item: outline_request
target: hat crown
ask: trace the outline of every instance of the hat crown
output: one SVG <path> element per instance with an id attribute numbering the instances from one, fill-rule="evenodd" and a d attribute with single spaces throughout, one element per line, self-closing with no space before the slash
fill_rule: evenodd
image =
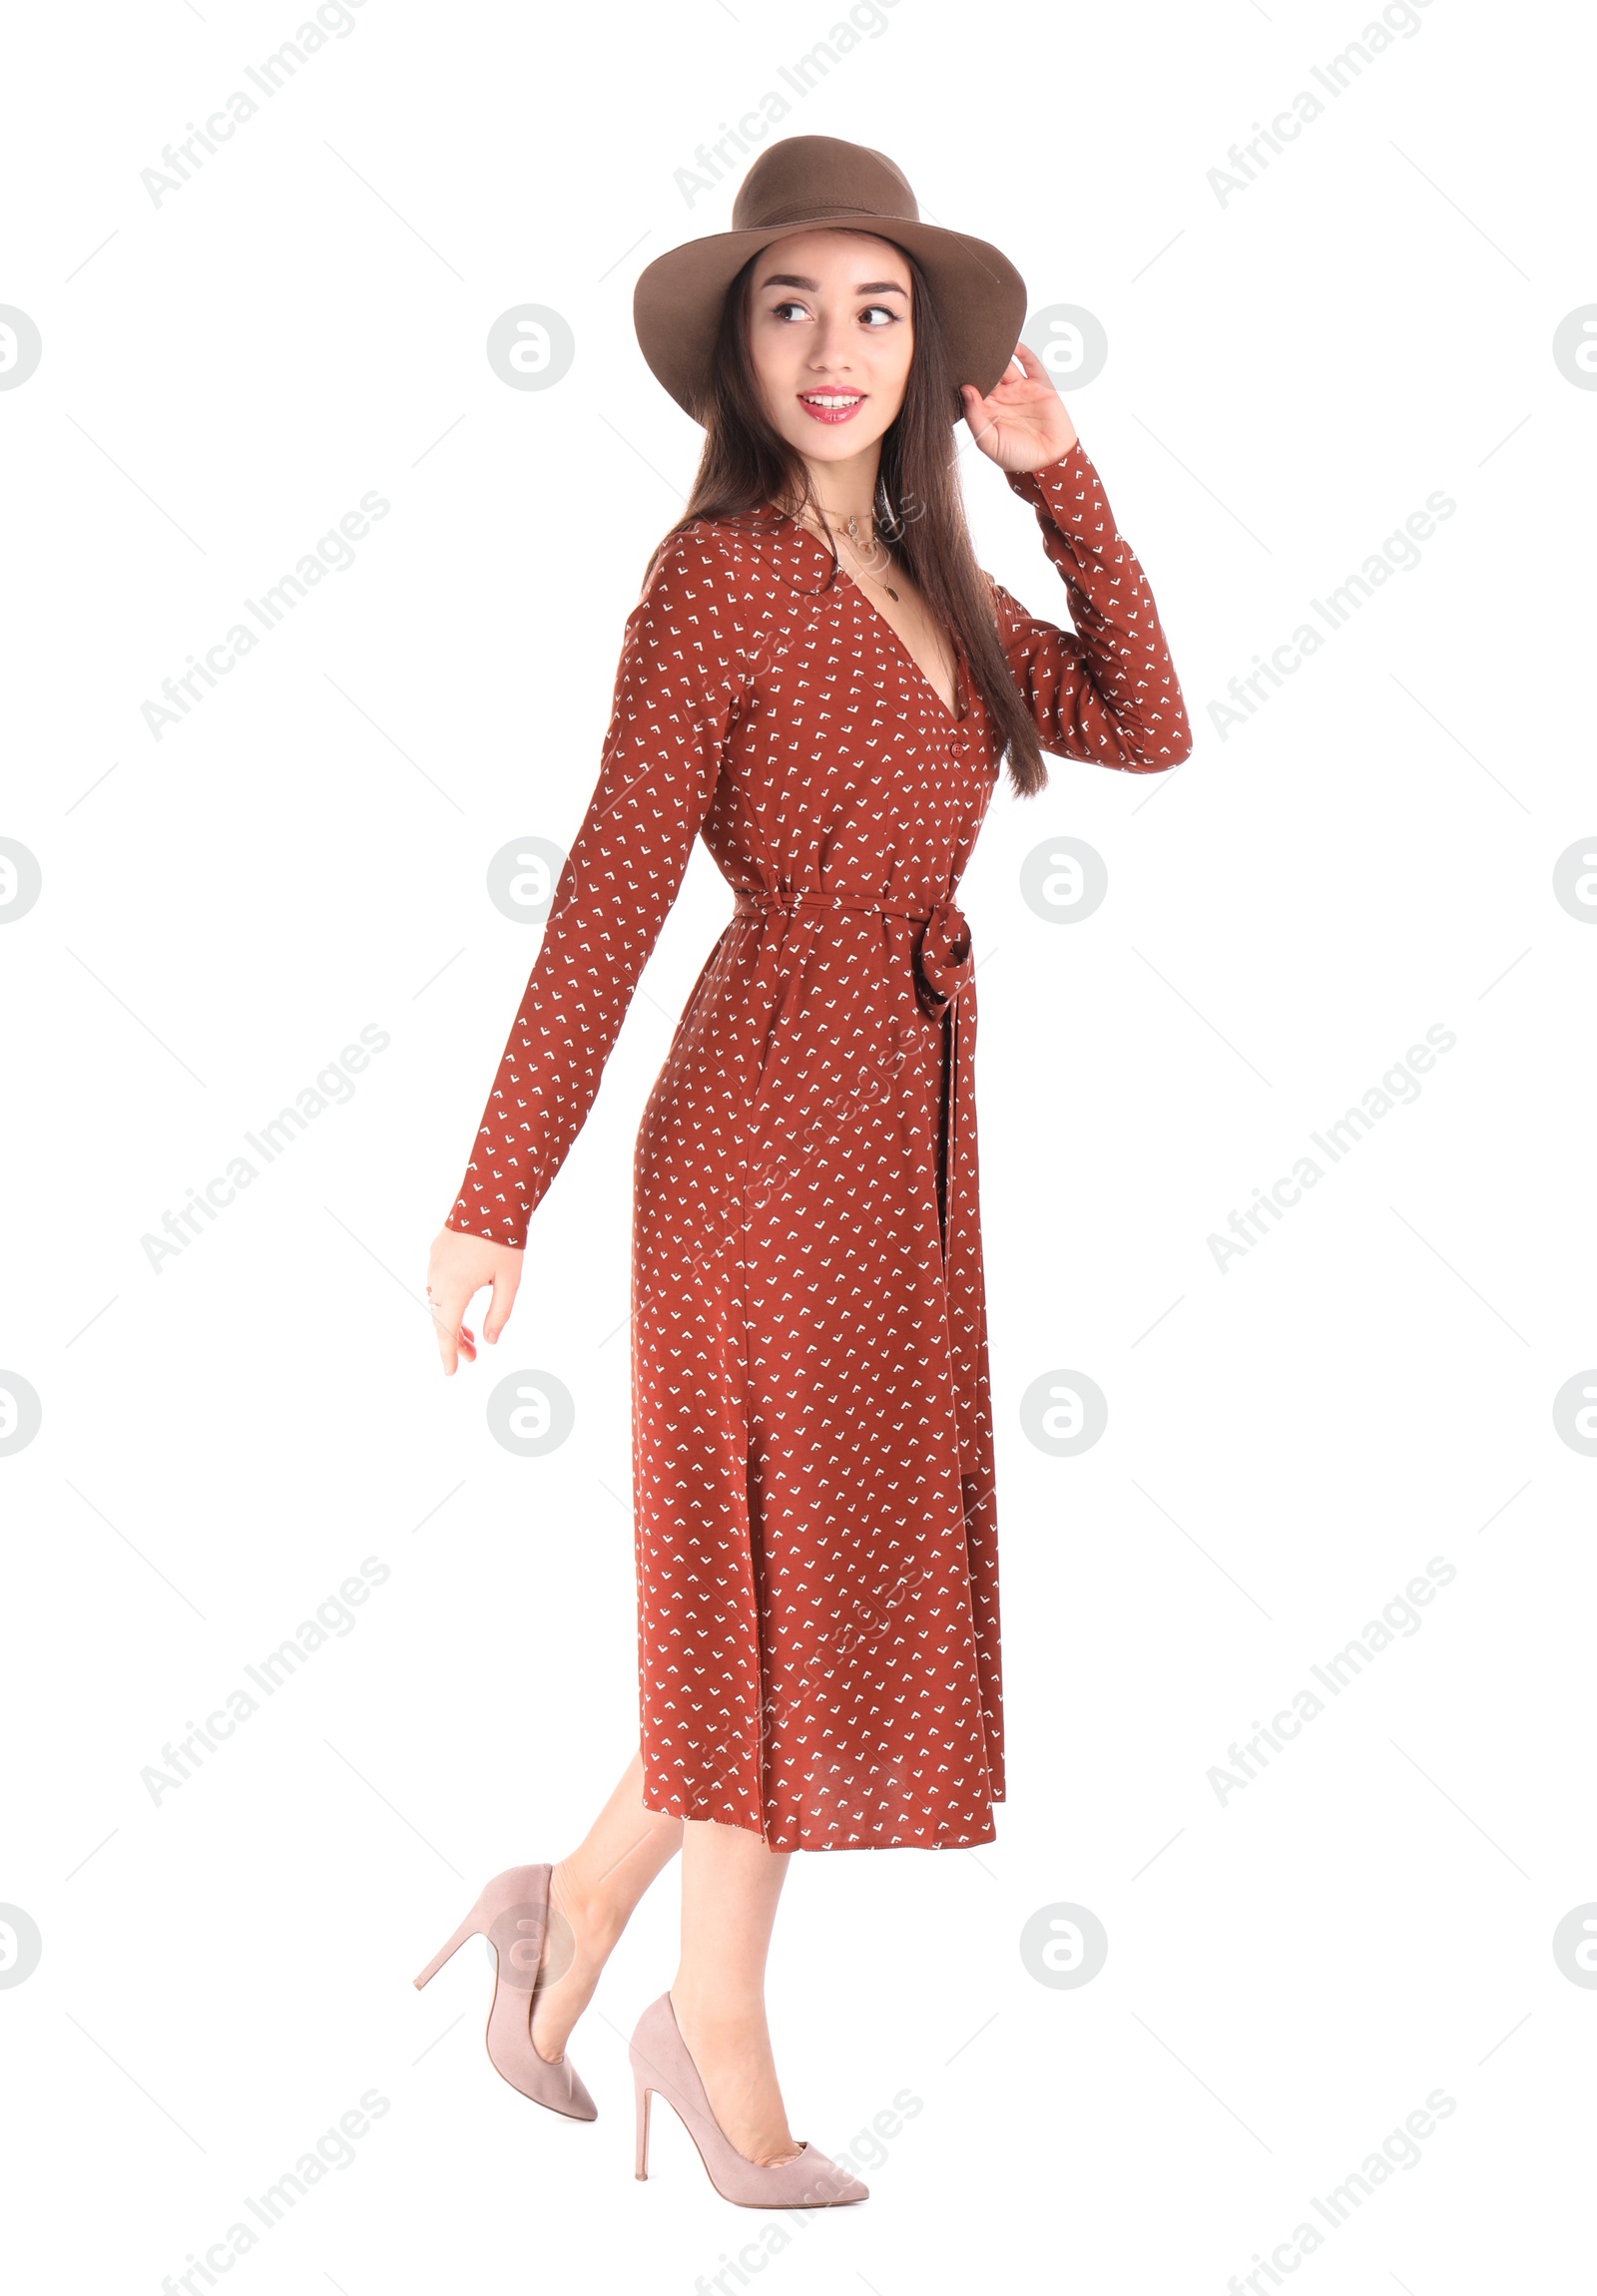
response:
<path id="1" fill-rule="evenodd" d="M 918 206 L 906 178 L 884 154 L 851 142 L 816 135 L 789 137 L 764 150 L 745 176 L 734 202 L 732 227 L 735 230 L 760 230 L 790 224 L 821 223 L 828 214 L 880 217 L 883 221 L 918 222 Z"/>

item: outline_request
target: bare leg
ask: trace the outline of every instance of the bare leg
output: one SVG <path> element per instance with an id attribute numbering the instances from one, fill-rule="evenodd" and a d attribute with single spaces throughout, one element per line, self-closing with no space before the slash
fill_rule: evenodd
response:
<path id="1" fill-rule="evenodd" d="M 776 2072 L 764 2004 L 764 1974 L 776 1912 L 791 1853 L 771 1851 L 757 1833 L 735 1826 L 693 1819 L 682 1821 L 682 1951 L 670 1998 L 683 2039 L 703 2080 L 711 2109 L 730 2142 L 761 2166 L 794 2157 L 800 2149 L 792 2137 Z"/>
<path id="2" fill-rule="evenodd" d="M 636 1754 L 578 1849 L 553 1866 L 550 1895 L 550 1922 L 541 1957 L 532 2020 L 533 2048 L 550 2063 L 561 2058 L 570 2034 L 591 1997 L 609 1955 L 641 1897 L 682 1845 L 683 1821 L 647 1811 L 642 1804 L 642 1754 Z"/>

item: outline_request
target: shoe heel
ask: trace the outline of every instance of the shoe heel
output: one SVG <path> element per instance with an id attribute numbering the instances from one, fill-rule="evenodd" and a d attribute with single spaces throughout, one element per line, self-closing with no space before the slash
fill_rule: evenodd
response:
<path id="1" fill-rule="evenodd" d="M 650 2105 L 651 2093 L 641 2073 L 635 2072 L 636 2120 L 636 2136 L 635 2179 L 647 2180 L 648 2173 L 647 2162 L 650 2125 Z"/>
<path id="2" fill-rule="evenodd" d="M 434 1958 L 412 1982 L 417 1990 L 423 1989 L 467 1939 L 479 1931 L 478 1908 L 475 1904 L 467 1917 Z"/>

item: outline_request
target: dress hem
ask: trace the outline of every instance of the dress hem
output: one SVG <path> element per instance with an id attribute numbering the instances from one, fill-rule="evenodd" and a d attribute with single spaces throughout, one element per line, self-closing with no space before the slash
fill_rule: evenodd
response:
<path id="1" fill-rule="evenodd" d="M 760 1837 L 773 1851 L 818 1853 L 846 1850 L 897 1848 L 935 1850 L 982 1846 L 996 1842 L 997 1837 L 990 1810 L 1002 1805 L 1006 1797 L 1001 1793 L 993 1795 L 985 1831 L 967 1830 L 930 1839 L 894 1835 L 855 1840 L 784 1840 L 743 1818 L 726 1816 L 722 1811 L 699 1807 L 661 1808 L 650 1801 L 646 1790 L 641 1803 L 646 1813 L 663 1817 L 729 1824 Z"/>

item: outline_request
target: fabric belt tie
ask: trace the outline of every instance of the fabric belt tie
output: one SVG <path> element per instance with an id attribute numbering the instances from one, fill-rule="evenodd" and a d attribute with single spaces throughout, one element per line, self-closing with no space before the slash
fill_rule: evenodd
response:
<path id="1" fill-rule="evenodd" d="M 926 902 L 909 904 L 805 890 L 789 892 L 737 887 L 736 914 L 809 907 L 902 917 L 920 924 L 912 949 L 913 984 L 918 1004 L 930 1017 L 944 1021 L 944 1071 L 942 1083 L 942 1170 L 939 1189 L 939 1214 L 945 1275 L 958 1240 L 963 1241 L 965 1222 L 956 1218 L 959 1171 L 960 1110 L 973 1123 L 975 1005 L 974 966 L 969 925 L 951 891 Z M 959 1026 L 962 1004 L 968 1016 L 965 1026 Z"/>

